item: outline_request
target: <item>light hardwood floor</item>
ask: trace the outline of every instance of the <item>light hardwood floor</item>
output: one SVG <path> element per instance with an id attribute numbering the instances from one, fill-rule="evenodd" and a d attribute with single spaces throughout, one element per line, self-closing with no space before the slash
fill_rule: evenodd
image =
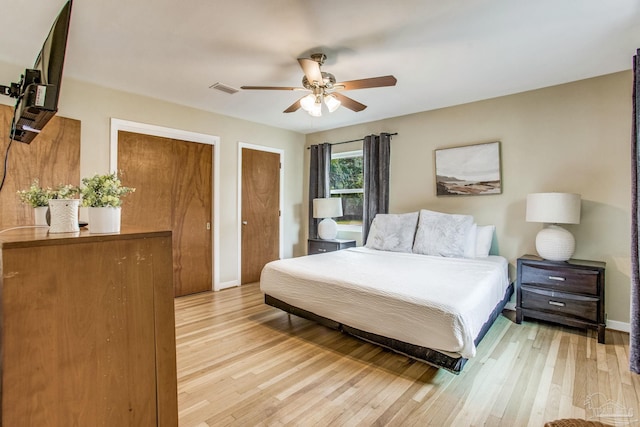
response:
<path id="1" fill-rule="evenodd" d="M 469 361 L 459 376 L 437 369 L 265 305 L 257 283 L 241 287 L 179 298 L 175 300 L 178 376 L 178 398 L 180 426 L 242 426 L 265 425 L 338 426 L 342 425 L 449 426 L 543 426 L 546 421 L 564 418 L 598 419 L 598 408 L 608 404 L 607 412 L 621 415 L 615 421 L 603 416 L 599 421 L 620 425 L 640 425 L 640 376 L 630 373 L 628 366 L 628 334 L 607 330 L 605 345 L 597 343 L 594 333 L 526 319 L 520 326 L 514 323 L 514 312 L 504 311 L 478 347 L 477 356 Z"/>

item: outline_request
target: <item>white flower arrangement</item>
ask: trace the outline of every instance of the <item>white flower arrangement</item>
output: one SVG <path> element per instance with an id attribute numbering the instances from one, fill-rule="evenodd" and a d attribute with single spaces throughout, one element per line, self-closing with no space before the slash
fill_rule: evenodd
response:
<path id="1" fill-rule="evenodd" d="M 101 175 L 97 174 L 92 177 L 82 179 L 82 184 L 80 191 L 83 207 L 120 207 L 122 203 L 121 198 L 129 193 L 134 192 L 136 188 L 127 187 L 123 186 L 116 173 L 113 172 L 109 174 Z"/>
<path id="2" fill-rule="evenodd" d="M 27 190 L 19 190 L 17 193 L 20 200 L 34 208 L 48 206 L 49 199 L 58 199 L 71 198 L 79 192 L 78 187 L 68 184 L 61 184 L 53 190 L 51 187 L 42 188 L 39 184 L 39 180 L 36 178 Z"/>

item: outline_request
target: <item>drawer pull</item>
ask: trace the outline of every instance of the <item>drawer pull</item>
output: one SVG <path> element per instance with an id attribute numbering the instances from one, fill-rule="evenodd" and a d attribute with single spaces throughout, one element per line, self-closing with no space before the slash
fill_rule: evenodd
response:
<path id="1" fill-rule="evenodd" d="M 552 305 L 560 307 L 565 307 L 566 305 L 565 303 L 561 302 L 553 301 L 551 300 L 547 302 L 551 305 Z"/>
<path id="2" fill-rule="evenodd" d="M 549 281 L 550 280 L 559 281 L 564 281 L 567 280 L 563 277 L 557 276 L 548 276 Z"/>
<path id="3" fill-rule="evenodd" d="M 318 252 L 327 252 L 327 250 L 322 248 L 320 248 L 319 247 Z"/>

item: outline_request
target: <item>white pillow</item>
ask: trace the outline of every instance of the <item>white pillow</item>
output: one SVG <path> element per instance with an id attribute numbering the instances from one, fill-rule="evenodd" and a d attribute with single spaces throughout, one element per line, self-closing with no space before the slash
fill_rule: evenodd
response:
<path id="1" fill-rule="evenodd" d="M 402 214 L 377 214 L 372 223 L 366 242 L 365 247 L 372 249 L 382 250 L 396 252 L 412 252 L 413 243 L 418 219 L 418 212 Z"/>
<path id="2" fill-rule="evenodd" d="M 473 217 L 469 215 L 449 214 L 425 210 L 421 209 L 413 248 L 413 252 L 426 255 L 430 255 L 452 257 L 463 257 L 465 252 L 465 245 L 468 234 L 473 224 Z"/>
<path id="3" fill-rule="evenodd" d="M 477 229 L 477 224 L 473 223 L 467 234 L 466 241 L 465 239 L 464 256 L 466 258 L 475 258 L 476 251 Z"/>
<path id="4" fill-rule="evenodd" d="M 475 257 L 488 257 L 492 244 L 493 236 L 495 229 L 495 225 L 489 225 L 485 226 L 477 226 L 476 242 Z"/>

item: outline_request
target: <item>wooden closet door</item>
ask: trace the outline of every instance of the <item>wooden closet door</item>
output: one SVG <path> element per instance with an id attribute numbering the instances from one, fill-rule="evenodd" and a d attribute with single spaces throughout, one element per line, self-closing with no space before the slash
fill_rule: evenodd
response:
<path id="1" fill-rule="evenodd" d="M 210 145 L 121 131 L 118 137 L 118 167 L 121 172 L 123 184 L 137 188 L 134 193 L 126 197 L 122 211 L 122 226 L 151 227 L 155 229 L 171 230 L 173 234 L 173 265 L 175 297 L 212 290 L 212 232 L 210 227 L 212 215 L 212 163 L 213 149 Z"/>
<path id="2" fill-rule="evenodd" d="M 29 144 L 24 144 L 16 141 L 12 143 L 8 159 L 6 180 L 0 195 L 0 229 L 16 226 L 35 225 L 34 210 L 28 205 L 21 202 L 16 194 L 18 190 L 28 189 L 34 178 L 38 178 L 42 187 L 55 187 L 61 184 L 71 184 L 76 186 L 80 184 L 80 133 L 81 125 L 80 121 L 59 116 L 54 116 L 38 136 Z M 0 104 L 0 158 L 4 159 L 9 141 L 11 122 L 14 113 L 13 108 Z M 0 164 L 0 175 L 3 171 L 4 165 Z"/>
<path id="3" fill-rule="evenodd" d="M 261 271 L 265 264 L 279 258 L 280 220 L 280 193 L 280 154 L 244 148 L 242 148 L 242 237 L 241 284 L 250 283 L 259 281 Z"/>

